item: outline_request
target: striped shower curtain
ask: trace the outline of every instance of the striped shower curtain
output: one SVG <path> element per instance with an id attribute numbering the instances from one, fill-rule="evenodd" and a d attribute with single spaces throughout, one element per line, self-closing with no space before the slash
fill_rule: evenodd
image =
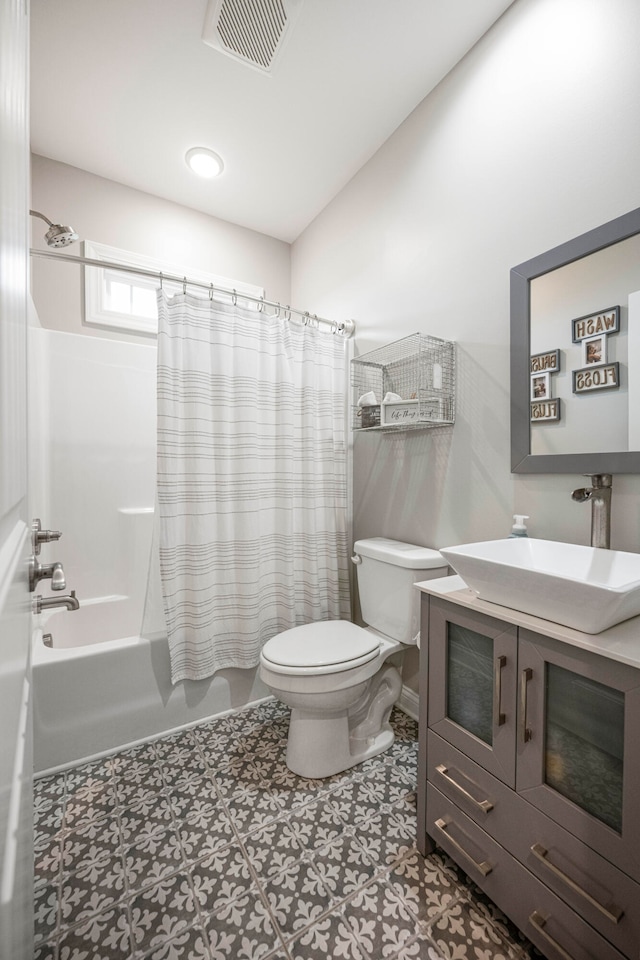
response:
<path id="1" fill-rule="evenodd" d="M 346 349 L 344 338 L 247 308 L 184 294 L 168 299 L 162 290 L 158 292 L 158 499 L 160 566 L 173 681 L 205 678 L 226 667 L 255 668 L 263 643 L 280 631 L 309 621 L 350 618 L 345 427 Z"/>

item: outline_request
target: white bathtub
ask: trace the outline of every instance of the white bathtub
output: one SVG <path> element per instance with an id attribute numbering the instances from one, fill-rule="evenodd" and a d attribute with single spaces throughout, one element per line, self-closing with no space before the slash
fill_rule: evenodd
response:
<path id="1" fill-rule="evenodd" d="M 43 544 L 41 562 L 62 561 L 67 581 L 66 593 L 76 589 L 80 610 L 57 609 L 37 617 L 33 654 L 35 772 L 59 768 L 245 705 L 269 694 L 253 671 L 227 670 L 209 680 L 171 685 L 168 649 L 165 637 L 157 547 L 153 544 L 156 459 L 156 347 L 149 345 L 42 329 L 35 325 L 30 330 L 31 406 L 30 499 L 44 527 L 63 531 L 60 541 Z M 53 634 L 53 649 L 43 646 L 42 633 Z M 49 583 L 38 584 L 37 592 L 51 597 Z"/>
<path id="2" fill-rule="evenodd" d="M 114 596 L 84 602 L 77 611 L 55 610 L 43 617 L 33 639 L 34 767 L 36 774 L 58 769 L 173 730 L 205 718 L 240 708 L 269 695 L 254 670 L 228 669 L 207 680 L 182 682 L 172 687 L 167 640 L 161 633 L 152 634 L 149 638 L 131 637 L 112 639 L 130 618 L 129 598 Z M 43 644 L 43 634 L 51 632 L 54 646 L 50 648 Z"/>

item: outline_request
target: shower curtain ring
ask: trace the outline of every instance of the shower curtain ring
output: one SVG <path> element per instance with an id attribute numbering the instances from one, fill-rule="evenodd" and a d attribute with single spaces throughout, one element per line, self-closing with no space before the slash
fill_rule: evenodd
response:
<path id="1" fill-rule="evenodd" d="M 183 295 L 186 295 L 187 279 L 185 275 L 183 278 Z"/>
<path id="2" fill-rule="evenodd" d="M 276 315 L 278 319 L 280 318 L 281 314 L 281 305 L 278 301 L 276 309 Z"/>
<path id="3" fill-rule="evenodd" d="M 160 284 L 160 290 L 164 289 L 163 288 L 163 275 L 162 271 L 159 272 Z"/>
<path id="4" fill-rule="evenodd" d="M 332 323 L 332 334 L 334 335 L 338 334 L 340 327 L 340 326 L 337 321 L 333 320 Z"/>
<path id="5" fill-rule="evenodd" d="M 210 285 L 209 294 L 209 298 L 211 302 L 213 300 L 214 292 L 214 288 L 212 282 Z"/>
<path id="6" fill-rule="evenodd" d="M 310 318 L 310 314 L 307 310 L 303 315 L 302 321 L 305 326 L 308 326 Z"/>
<path id="7" fill-rule="evenodd" d="M 265 299 L 261 298 L 258 302 L 258 312 L 262 313 L 264 309 L 264 300 Z"/>
<path id="8" fill-rule="evenodd" d="M 237 306 L 237 294 L 235 288 L 233 290 L 232 299 L 232 303 L 234 307 Z"/>

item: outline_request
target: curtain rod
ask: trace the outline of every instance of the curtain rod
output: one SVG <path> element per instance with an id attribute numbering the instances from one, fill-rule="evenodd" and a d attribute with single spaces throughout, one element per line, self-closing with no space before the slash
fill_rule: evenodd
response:
<path id="1" fill-rule="evenodd" d="M 226 295 L 265 306 L 270 306 L 289 315 L 295 314 L 301 317 L 304 324 L 321 325 L 330 325 L 332 333 L 351 338 L 355 331 L 355 321 L 349 320 L 340 322 L 326 319 L 291 307 L 280 303 L 229 289 L 174 275 L 121 264 L 116 262 L 66 254 L 53 250 L 30 248 L 31 256 L 119 271 L 155 279 L 162 285 L 162 281 L 179 283 L 185 286 L 197 287 L 208 291 L 211 296 L 215 290 Z"/>

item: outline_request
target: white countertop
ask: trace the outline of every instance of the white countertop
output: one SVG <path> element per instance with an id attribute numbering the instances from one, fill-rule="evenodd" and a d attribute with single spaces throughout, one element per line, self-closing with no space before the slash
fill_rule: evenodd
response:
<path id="1" fill-rule="evenodd" d="M 588 634 L 481 599 L 469 589 L 461 578 L 456 575 L 416 583 L 415 587 L 423 593 L 443 598 L 459 605 L 543 635 L 632 666 L 640 668 L 640 617 L 629 619 L 599 634 Z"/>

